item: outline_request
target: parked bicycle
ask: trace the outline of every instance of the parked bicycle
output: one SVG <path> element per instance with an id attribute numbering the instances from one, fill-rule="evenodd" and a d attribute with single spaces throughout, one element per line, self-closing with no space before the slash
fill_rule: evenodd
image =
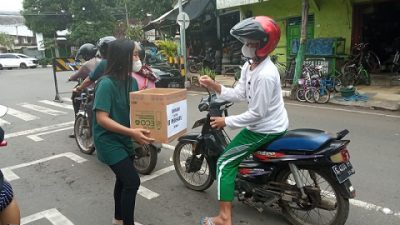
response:
<path id="1" fill-rule="evenodd" d="M 283 54 L 277 54 L 275 55 L 271 55 L 271 60 L 275 65 L 277 68 L 280 75 L 281 85 L 283 85 L 285 88 L 287 83 L 291 83 L 293 81 L 293 77 L 295 68 L 295 59 L 294 57 L 290 57 L 288 60 L 288 65 L 285 64 L 279 61 L 279 56 L 285 55 Z"/>
<path id="2" fill-rule="evenodd" d="M 370 50 L 368 50 L 368 43 L 358 43 L 360 44 L 355 44 L 353 48 L 349 59 L 348 64 L 356 64 L 358 68 L 359 64 L 362 64 L 366 71 L 370 73 L 375 73 L 380 71 L 381 69 L 381 62 L 377 54 Z"/>

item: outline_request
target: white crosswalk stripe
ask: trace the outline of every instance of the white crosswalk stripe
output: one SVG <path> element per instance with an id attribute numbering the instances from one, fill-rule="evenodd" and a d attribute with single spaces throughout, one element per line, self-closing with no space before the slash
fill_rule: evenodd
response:
<path id="1" fill-rule="evenodd" d="M 63 101 L 68 102 L 72 102 L 71 98 L 66 98 L 64 97 L 60 99 Z"/>
<path id="2" fill-rule="evenodd" d="M 73 106 L 70 104 L 58 103 L 53 101 L 45 100 L 40 100 L 39 102 L 49 105 L 50 105 L 63 108 L 68 109 L 73 109 Z"/>
<path id="3" fill-rule="evenodd" d="M 23 112 L 16 110 L 12 108 L 8 108 L 7 114 L 12 116 L 16 117 L 25 121 L 30 121 L 34 120 L 39 119 L 39 117 Z"/>
<path id="4" fill-rule="evenodd" d="M 2 126 L 6 124 L 11 124 L 11 123 L 7 121 L 0 118 L 0 126 Z"/>
<path id="5" fill-rule="evenodd" d="M 45 107 L 40 106 L 27 103 L 21 103 L 20 106 L 21 106 L 28 109 L 40 112 L 46 114 L 52 115 L 55 116 L 68 114 L 65 112 L 56 110 Z"/>

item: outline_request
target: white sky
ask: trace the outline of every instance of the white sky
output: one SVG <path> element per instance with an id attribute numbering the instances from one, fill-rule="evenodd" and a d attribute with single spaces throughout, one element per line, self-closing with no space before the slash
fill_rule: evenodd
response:
<path id="1" fill-rule="evenodd" d="M 0 11 L 18 11 L 22 10 L 22 4 L 23 0 L 0 0 Z"/>

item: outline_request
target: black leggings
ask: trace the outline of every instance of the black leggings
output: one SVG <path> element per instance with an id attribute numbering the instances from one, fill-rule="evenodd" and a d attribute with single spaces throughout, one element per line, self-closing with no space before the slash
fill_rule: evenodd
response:
<path id="1" fill-rule="evenodd" d="M 124 225 L 134 225 L 134 212 L 136 196 L 138 189 L 140 185 L 140 179 L 138 174 L 136 170 L 133 165 L 133 161 L 128 157 L 115 164 L 110 166 L 110 167 L 116 176 L 116 181 L 114 191 L 115 209 L 115 213 L 114 217 L 119 220 L 123 220 Z"/>

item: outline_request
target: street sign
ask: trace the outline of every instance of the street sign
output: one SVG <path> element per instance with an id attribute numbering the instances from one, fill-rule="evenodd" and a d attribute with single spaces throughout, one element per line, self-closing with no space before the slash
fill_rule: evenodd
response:
<path id="1" fill-rule="evenodd" d="M 190 19 L 187 13 L 183 12 L 182 12 L 178 14 L 177 18 L 177 22 L 180 26 L 184 26 L 184 29 L 187 29 L 190 23 Z"/>

